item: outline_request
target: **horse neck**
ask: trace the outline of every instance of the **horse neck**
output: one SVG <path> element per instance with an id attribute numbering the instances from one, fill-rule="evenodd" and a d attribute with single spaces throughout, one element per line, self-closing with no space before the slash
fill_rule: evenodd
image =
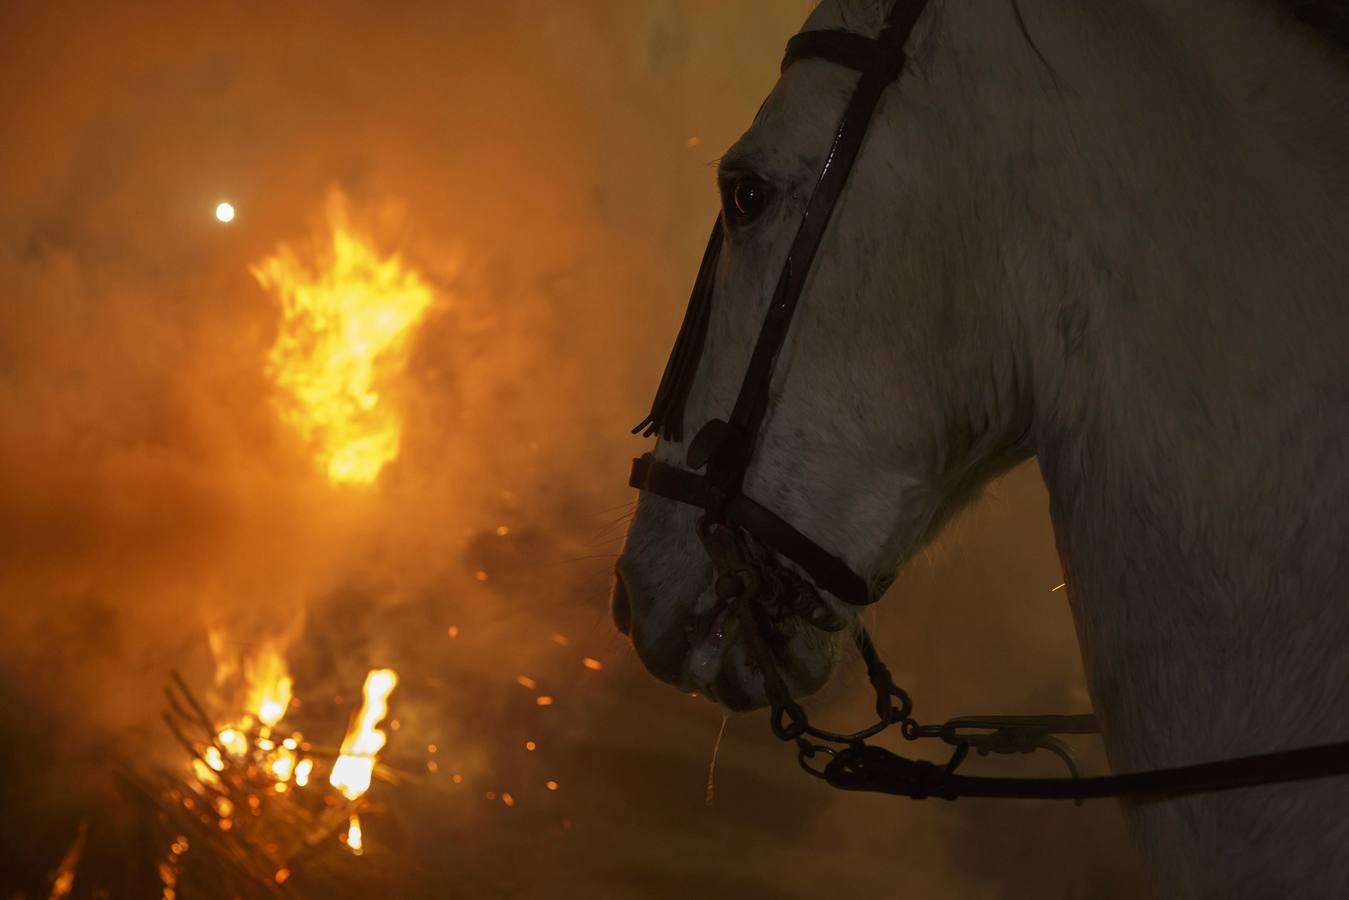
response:
<path id="1" fill-rule="evenodd" d="M 1349 330 L 1349 265 L 1349 188 L 1341 162 L 1349 156 L 1349 78 L 1342 63 L 1286 21 L 1280 27 L 1253 4 L 1210 5 L 1136 2 L 1049 11 L 1025 10 L 1030 30 L 1056 72 L 1058 88 L 1041 88 L 1045 152 L 1043 225 L 1057 248 L 1056 289 L 1025 305 L 1025 331 L 1034 336 L 1036 439 L 1090 682 L 1115 763 L 1127 767 L 1166 764 L 1347 737 L 1349 617 L 1343 603 L 1349 558 L 1343 549 L 1349 492 L 1343 449 L 1349 432 L 1349 356 L 1342 343 Z"/>

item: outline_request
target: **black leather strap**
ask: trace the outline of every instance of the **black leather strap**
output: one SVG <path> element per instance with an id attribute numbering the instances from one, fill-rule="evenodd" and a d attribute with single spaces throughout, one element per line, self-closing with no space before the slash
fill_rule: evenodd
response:
<path id="1" fill-rule="evenodd" d="M 799 33 L 788 40 L 780 69 L 784 71 L 794 62 L 804 59 L 823 59 L 861 72 L 869 65 L 877 50 L 877 40 L 851 32 L 836 30 L 815 30 Z"/>
<path id="2" fill-rule="evenodd" d="M 867 583 L 840 559 L 831 554 L 772 511 L 742 494 L 726 497 L 719 495 L 709 480 L 695 473 L 659 462 L 647 454 L 633 461 L 629 484 L 641 490 L 707 510 L 715 509 L 751 535 L 764 546 L 795 563 L 821 588 L 852 605 L 866 605 L 873 600 Z"/>
<path id="3" fill-rule="evenodd" d="M 699 449 L 694 468 L 707 467 L 703 476 L 644 457 L 634 462 L 630 485 L 698 507 L 743 529 L 769 550 L 795 562 L 818 586 L 850 604 L 862 606 L 874 600 L 864 577 L 771 511 L 743 494 L 743 483 L 767 408 L 772 376 L 808 275 L 863 142 L 868 126 L 885 88 L 898 78 L 905 60 L 904 46 L 927 0 L 896 0 L 877 39 L 837 30 L 806 31 L 789 40 L 782 67 L 803 59 L 822 59 L 859 71 L 859 80 L 844 111 L 820 174 L 788 253 L 728 422 L 705 423 Z M 666 440 L 681 441 L 684 406 L 705 342 L 718 254 L 722 242 L 721 223 L 718 219 L 704 256 L 686 315 L 650 414 L 634 431 L 657 432 Z"/>
<path id="4" fill-rule="evenodd" d="M 841 119 L 821 172 L 791 245 L 751 357 L 727 429 L 728 437 L 709 463 L 708 474 L 728 493 L 739 492 L 767 407 L 772 375 L 814 260 L 857 157 L 871 119 L 885 89 L 900 75 L 905 57 L 904 45 L 927 0 L 897 0 L 877 40 L 844 38 L 837 32 L 816 32 L 794 51 L 789 43 L 787 61 L 806 58 L 806 49 L 820 49 L 826 59 L 839 59 L 851 67 L 862 61 L 861 75 Z"/>
<path id="5" fill-rule="evenodd" d="M 949 772 L 946 766 L 900 756 L 882 747 L 865 744 L 842 749 L 824 768 L 824 777 L 832 786 L 847 790 L 887 793 L 918 799 L 972 797 L 1078 800 L 1111 797 L 1153 799 L 1219 791 L 1266 784 L 1349 774 L 1349 742 L 1331 744 L 1173 768 L 1104 776 L 1073 778 L 1027 778 L 964 776 Z"/>

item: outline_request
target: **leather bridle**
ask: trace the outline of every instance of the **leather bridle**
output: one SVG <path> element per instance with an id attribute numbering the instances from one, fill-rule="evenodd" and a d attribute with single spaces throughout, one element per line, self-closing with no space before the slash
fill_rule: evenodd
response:
<path id="1" fill-rule="evenodd" d="M 819 595 L 822 589 L 850 606 L 863 607 L 878 599 L 881 592 L 838 557 L 744 492 L 744 484 L 768 407 L 771 380 L 808 275 L 883 93 L 904 71 L 906 44 L 926 5 L 926 0 L 896 0 L 876 38 L 839 30 L 807 31 L 789 39 L 782 69 L 804 59 L 822 59 L 860 73 L 790 247 L 729 419 L 707 421 L 688 445 L 685 469 L 657 460 L 649 453 L 634 461 L 629 484 L 641 490 L 702 509 L 696 532 L 712 563 L 718 612 L 734 613 L 751 658 L 763 677 L 774 735 L 797 744 L 799 762 L 806 771 L 841 789 L 894 793 L 915 798 L 973 796 L 1072 799 L 1109 796 L 1169 796 L 1349 773 L 1349 742 L 1164 770 L 1081 779 L 1069 750 L 1055 735 L 1094 733 L 1097 729 L 1092 715 L 961 717 L 940 725 L 920 725 L 912 716 L 911 698 L 894 683 L 863 625 L 856 626 L 857 643 L 876 694 L 876 723 L 853 733 L 838 733 L 814 726 L 783 680 L 768 642 L 775 623 L 793 615 L 829 632 L 845 627 Z M 633 432 L 682 443 L 684 406 L 703 351 L 723 233 L 721 217 L 714 224 L 685 316 L 649 415 Z M 1042 749 L 1055 753 L 1068 765 L 1072 778 L 999 778 L 960 775 L 956 770 L 970 753 L 1027 753 Z M 954 748 L 943 765 L 907 758 L 865 741 L 896 724 L 906 739 L 937 738 Z"/>

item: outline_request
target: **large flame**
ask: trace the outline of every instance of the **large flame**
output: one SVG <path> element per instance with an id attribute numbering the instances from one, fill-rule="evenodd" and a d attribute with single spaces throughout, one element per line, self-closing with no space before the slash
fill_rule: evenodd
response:
<path id="1" fill-rule="evenodd" d="M 352 484 L 371 484 L 386 464 L 397 457 L 400 444 L 400 420 L 379 392 L 406 362 L 406 337 L 434 301 L 430 287 L 395 254 L 384 256 L 351 229 L 342 199 L 336 194 L 329 207 L 330 243 L 308 263 L 286 243 L 250 270 L 262 286 L 280 298 L 282 318 L 279 334 L 268 358 L 268 372 L 283 395 L 278 400 L 280 414 L 311 446 L 333 482 Z"/>
<path id="2" fill-rule="evenodd" d="M 388 697 L 399 681 L 397 674 L 390 668 L 369 671 L 363 687 L 363 704 L 343 742 L 340 756 L 332 768 L 329 783 L 350 800 L 356 800 L 369 789 L 376 757 L 387 741 L 387 735 L 377 727 L 388 713 Z"/>

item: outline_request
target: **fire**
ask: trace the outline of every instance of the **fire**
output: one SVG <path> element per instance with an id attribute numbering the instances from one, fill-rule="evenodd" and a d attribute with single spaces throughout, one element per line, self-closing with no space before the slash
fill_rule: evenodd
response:
<path id="1" fill-rule="evenodd" d="M 349 800 L 356 800 L 369 789 L 376 757 L 387 741 L 387 735 L 377 727 L 388 713 L 388 697 L 398 683 L 398 675 L 391 669 L 377 669 L 369 672 L 363 687 L 363 704 L 342 744 L 341 753 L 330 774 L 329 783 L 336 788 Z"/>
<path id="2" fill-rule="evenodd" d="M 278 337 L 268 356 L 268 371 L 281 393 L 277 406 L 282 419 L 310 443 L 333 483 L 370 484 L 399 453 L 401 422 L 379 391 L 405 366 L 407 337 L 434 301 L 430 287 L 395 254 L 384 256 L 350 227 L 341 197 L 335 195 L 329 209 L 330 243 L 310 262 L 285 243 L 250 270 L 260 284 L 280 299 L 282 320 Z"/>
<path id="3" fill-rule="evenodd" d="M 253 664 L 245 667 L 245 677 L 252 686 L 247 706 L 261 724 L 270 729 L 280 721 L 289 707 L 292 695 L 292 682 L 283 659 L 275 649 L 271 647 L 254 659 Z"/>
<path id="4" fill-rule="evenodd" d="M 346 843 L 348 847 L 354 854 L 359 855 L 363 852 L 363 834 L 360 821 L 359 816 L 353 813 L 349 818 L 348 829 L 346 835 Z"/>

